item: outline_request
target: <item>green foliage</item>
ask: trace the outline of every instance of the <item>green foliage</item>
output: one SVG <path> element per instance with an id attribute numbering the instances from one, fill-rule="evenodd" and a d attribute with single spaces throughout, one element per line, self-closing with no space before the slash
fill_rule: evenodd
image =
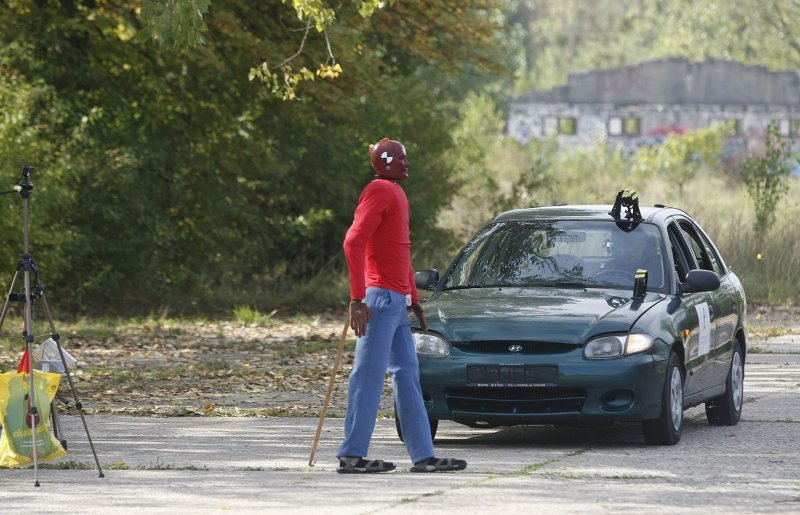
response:
<path id="1" fill-rule="evenodd" d="M 677 199 L 714 217 L 708 202 L 693 204 L 700 183 L 709 177 L 726 187 L 710 157 L 716 136 L 684 135 L 631 163 L 614 148 L 564 149 L 549 141 L 522 146 L 502 136 L 513 71 L 519 88 L 559 85 L 570 71 L 671 56 L 728 58 L 775 68 L 800 66 L 800 17 L 790 1 L 721 3 L 680 0 L 522 0 L 442 0 L 419 2 L 365 0 L 335 4 L 318 0 L 112 0 L 101 2 L 0 1 L 0 176 L 10 190 L 25 162 L 36 166 L 31 211 L 31 246 L 54 306 L 77 313 L 231 312 L 238 305 L 262 314 L 278 307 L 306 310 L 342 305 L 348 283 L 340 247 L 361 190 L 371 177 L 366 148 L 383 136 L 404 141 L 413 167 L 406 188 L 411 203 L 414 265 L 445 267 L 453 249 L 492 214 L 499 210 L 558 202 L 609 202 L 608 184 L 649 192 L 685 190 Z M 8 194 L 0 205 L 0 269 L 11 275 L 22 251 L 20 197 Z"/>
<path id="2" fill-rule="evenodd" d="M 143 26 L 142 36 L 153 40 L 161 44 L 173 47 L 183 46 L 193 48 L 205 42 L 203 34 L 207 29 L 204 17 L 208 12 L 212 0 L 143 0 L 140 8 L 139 17 Z"/>
<path id="3" fill-rule="evenodd" d="M 541 142 L 530 142 L 526 150 L 531 154 L 531 161 L 538 165 L 541 186 L 537 192 L 542 204 L 574 204 L 609 203 L 609 190 L 615 192 L 626 187 L 636 187 L 627 172 L 628 163 L 619 149 L 606 145 L 604 141 L 600 141 L 594 146 L 583 148 L 559 147 L 554 139 Z"/>
<path id="4" fill-rule="evenodd" d="M 666 176 L 670 184 L 676 185 L 678 189 L 678 197 L 683 197 L 685 185 L 702 171 L 707 173 L 719 167 L 719 157 L 726 138 L 731 130 L 723 125 L 717 125 L 708 128 L 692 130 L 681 134 L 670 134 L 666 140 L 657 145 L 641 147 L 635 153 L 631 167 L 634 174 L 642 176 L 657 174 Z"/>
<path id="5" fill-rule="evenodd" d="M 762 235 L 768 232 L 774 223 L 777 205 L 785 196 L 788 191 L 788 180 L 791 173 L 790 160 L 792 153 L 788 142 L 781 138 L 779 130 L 775 123 L 771 123 L 768 128 L 763 156 L 750 156 L 741 163 L 740 174 L 754 205 L 755 213 L 754 228 L 756 235 Z"/>
<path id="6" fill-rule="evenodd" d="M 233 321 L 245 325 L 253 325 L 270 327 L 278 323 L 271 317 L 277 312 L 274 310 L 270 313 L 265 315 L 259 311 L 248 306 L 240 305 L 233 308 Z"/>
<path id="7" fill-rule="evenodd" d="M 463 58 L 491 38 L 500 25 L 484 16 L 496 3 L 488 0 L 411 5 L 362 1 L 335 7 L 335 19 L 326 15 L 323 37 L 309 39 L 291 66 L 320 71 L 315 82 L 298 91 L 295 102 L 283 102 L 247 75 L 261 61 L 280 63 L 298 50 L 311 10 L 324 3 L 232 0 L 177 2 L 118 0 L 99 4 L 24 1 L 0 3 L 0 158 L 9 188 L 18 179 L 22 163 L 36 165 L 31 211 L 31 246 L 54 306 L 75 312 L 226 312 L 243 303 L 259 311 L 287 305 L 309 309 L 329 306 L 347 295 L 341 244 L 362 187 L 370 180 L 367 146 L 386 135 L 404 141 L 414 166 L 407 187 L 412 207 L 412 234 L 416 252 L 426 252 L 442 234 L 431 227 L 441 203 L 448 200 L 447 178 L 452 170 L 442 156 L 450 149 L 449 130 L 456 122 L 454 109 L 467 90 L 458 77 L 498 71 L 489 60 Z M 12 273 L 21 253 L 21 214 L 19 198 L 5 197 L 0 220 L 0 268 Z M 346 71 L 334 79 L 326 39 L 337 47 L 337 64 Z"/>
<path id="8" fill-rule="evenodd" d="M 450 179 L 455 187 L 455 193 L 449 207 L 442 212 L 439 218 L 438 225 L 447 231 L 453 233 L 458 240 L 463 240 L 468 237 L 494 213 L 497 203 L 509 186 L 505 172 L 494 159 L 501 152 L 502 146 L 503 115 L 498 110 L 493 100 L 488 95 L 470 94 L 459 107 L 460 124 L 452 131 L 453 147 L 445 157 L 455 172 Z"/>
<path id="9" fill-rule="evenodd" d="M 526 53 L 525 66 L 517 85 L 518 91 L 526 91 L 533 88 L 549 88 L 563 83 L 569 73 L 590 69 L 610 67 L 662 58 L 681 57 L 699 61 L 709 58 L 726 59 L 767 66 L 773 69 L 797 69 L 800 64 L 800 10 L 794 0 L 720 2 L 715 0 L 597 0 L 590 2 L 583 0 L 521 0 L 517 5 L 518 21 L 525 33 Z"/>

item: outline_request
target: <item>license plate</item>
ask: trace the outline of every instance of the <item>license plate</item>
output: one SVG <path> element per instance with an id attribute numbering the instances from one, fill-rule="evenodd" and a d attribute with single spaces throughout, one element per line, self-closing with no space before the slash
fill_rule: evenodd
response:
<path id="1" fill-rule="evenodd" d="M 489 386 L 493 387 L 506 386 L 538 387 L 545 386 L 554 386 L 558 384 L 558 365 L 468 365 L 466 382 L 467 386 Z"/>

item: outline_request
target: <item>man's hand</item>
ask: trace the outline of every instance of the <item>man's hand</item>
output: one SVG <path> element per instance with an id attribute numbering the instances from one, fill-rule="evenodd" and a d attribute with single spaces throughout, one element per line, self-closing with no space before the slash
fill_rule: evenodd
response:
<path id="1" fill-rule="evenodd" d="M 422 305 L 418 302 L 412 302 L 410 308 L 414 313 L 420 324 L 420 327 L 423 333 L 428 333 L 428 328 L 427 323 Z"/>
<path id="2" fill-rule="evenodd" d="M 349 308 L 350 326 L 358 337 L 364 336 L 366 332 L 366 327 L 371 317 L 371 313 L 370 310 L 366 304 L 362 302 L 351 302 Z"/>

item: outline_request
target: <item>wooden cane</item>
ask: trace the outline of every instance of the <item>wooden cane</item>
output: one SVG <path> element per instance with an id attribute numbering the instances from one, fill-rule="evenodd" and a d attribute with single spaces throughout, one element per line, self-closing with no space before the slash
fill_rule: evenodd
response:
<path id="1" fill-rule="evenodd" d="M 309 462 L 310 467 L 314 467 L 314 459 L 321 433 L 322 428 L 329 404 L 342 354 L 346 337 L 350 322 L 349 312 L 338 344 L 337 353 L 328 385 L 321 412 L 315 437 L 312 446 Z"/>

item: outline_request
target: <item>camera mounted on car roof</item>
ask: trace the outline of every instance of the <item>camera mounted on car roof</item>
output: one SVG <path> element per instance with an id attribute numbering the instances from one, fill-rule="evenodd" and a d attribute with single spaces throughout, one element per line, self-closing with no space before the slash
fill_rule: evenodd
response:
<path id="1" fill-rule="evenodd" d="M 624 207 L 626 211 L 624 216 L 625 220 L 632 221 L 639 221 L 643 220 L 639 207 L 638 193 L 631 189 L 623 189 L 617 193 L 613 208 L 608 213 L 618 220 L 622 217 L 621 209 Z"/>

